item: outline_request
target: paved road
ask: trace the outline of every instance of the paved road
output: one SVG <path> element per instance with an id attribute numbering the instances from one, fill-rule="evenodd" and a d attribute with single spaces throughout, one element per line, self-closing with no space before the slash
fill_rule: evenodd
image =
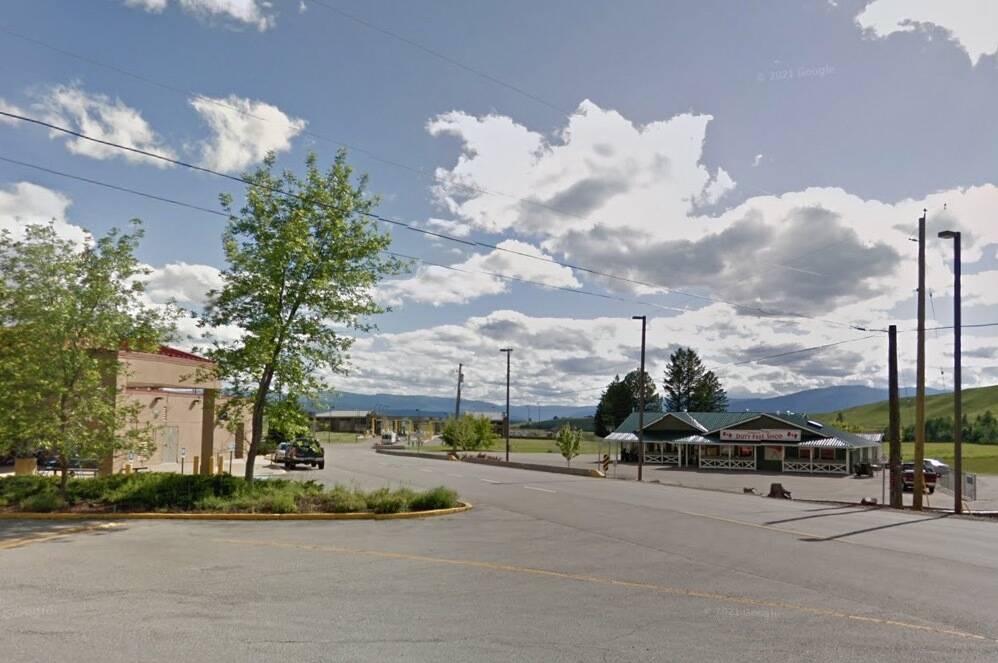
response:
<path id="1" fill-rule="evenodd" d="M 42 657 L 81 661 L 273 660 L 540 661 L 998 661 L 998 523 L 834 507 L 658 485 L 580 478 L 450 462 L 381 456 L 356 446 L 336 446 L 330 448 L 326 470 L 299 472 L 302 477 L 374 487 L 390 483 L 427 487 L 447 483 L 477 505 L 474 511 L 456 516 L 414 521 L 303 523 L 135 523 L 94 533 L 74 533 L 10 549 L 0 549 L 0 633 L 5 634 L 4 661 L 35 661 Z"/>

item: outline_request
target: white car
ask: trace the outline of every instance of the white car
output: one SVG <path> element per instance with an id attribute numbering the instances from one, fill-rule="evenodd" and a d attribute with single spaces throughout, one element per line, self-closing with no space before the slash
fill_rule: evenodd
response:
<path id="1" fill-rule="evenodd" d="M 946 464 L 936 459 L 928 458 L 924 458 L 924 466 L 933 470 L 940 476 L 950 473 L 950 467 Z"/>
<path id="2" fill-rule="evenodd" d="M 397 440 L 396 432 L 386 431 L 381 434 L 381 445 L 396 444 Z"/>

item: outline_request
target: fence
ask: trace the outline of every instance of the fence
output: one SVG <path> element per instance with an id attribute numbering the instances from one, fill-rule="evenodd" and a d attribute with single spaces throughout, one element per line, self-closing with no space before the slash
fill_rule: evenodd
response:
<path id="1" fill-rule="evenodd" d="M 977 475 L 972 473 L 963 473 L 963 499 L 966 501 L 975 501 L 977 498 Z M 952 471 L 944 474 L 939 478 L 938 483 L 940 489 L 949 494 L 953 494 L 955 485 L 954 474 Z"/>

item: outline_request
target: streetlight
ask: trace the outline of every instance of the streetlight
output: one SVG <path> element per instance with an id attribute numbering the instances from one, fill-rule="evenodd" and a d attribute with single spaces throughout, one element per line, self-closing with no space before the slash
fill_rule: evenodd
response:
<path id="1" fill-rule="evenodd" d="M 961 340 L 961 232 L 946 230 L 938 233 L 938 237 L 944 239 L 953 239 L 954 243 L 954 391 L 954 512 L 958 514 L 962 513 L 962 489 L 963 485 L 962 466 L 962 397 Z"/>
<path id="2" fill-rule="evenodd" d="M 639 316 L 631 316 L 635 320 L 641 320 L 641 342 L 640 371 L 638 379 L 639 403 L 638 438 L 638 481 L 643 481 L 643 476 L 644 452 L 643 417 L 645 408 L 644 395 L 645 355 L 646 324 L 647 320 L 646 316 L 643 315 Z"/>
<path id="3" fill-rule="evenodd" d="M 501 348 L 500 352 L 505 353 L 507 358 L 506 377 L 506 407 L 504 427 L 506 446 L 506 462 L 509 463 L 510 443 L 510 359 L 513 348 Z"/>

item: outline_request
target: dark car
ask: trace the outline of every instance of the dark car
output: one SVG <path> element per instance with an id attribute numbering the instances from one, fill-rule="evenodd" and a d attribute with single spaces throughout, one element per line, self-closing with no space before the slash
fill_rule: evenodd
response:
<path id="1" fill-rule="evenodd" d="M 914 486 L 914 463 L 902 463 L 902 487 L 904 491 L 912 491 Z M 929 467 L 925 467 L 923 474 L 926 488 L 929 494 L 933 494 L 939 477 L 938 473 Z"/>
<path id="2" fill-rule="evenodd" d="M 305 437 L 300 437 L 290 442 L 282 443 L 274 455 L 274 462 L 283 464 L 286 469 L 291 469 L 298 465 L 308 465 L 320 469 L 324 469 L 324 449 L 316 439 Z"/>

